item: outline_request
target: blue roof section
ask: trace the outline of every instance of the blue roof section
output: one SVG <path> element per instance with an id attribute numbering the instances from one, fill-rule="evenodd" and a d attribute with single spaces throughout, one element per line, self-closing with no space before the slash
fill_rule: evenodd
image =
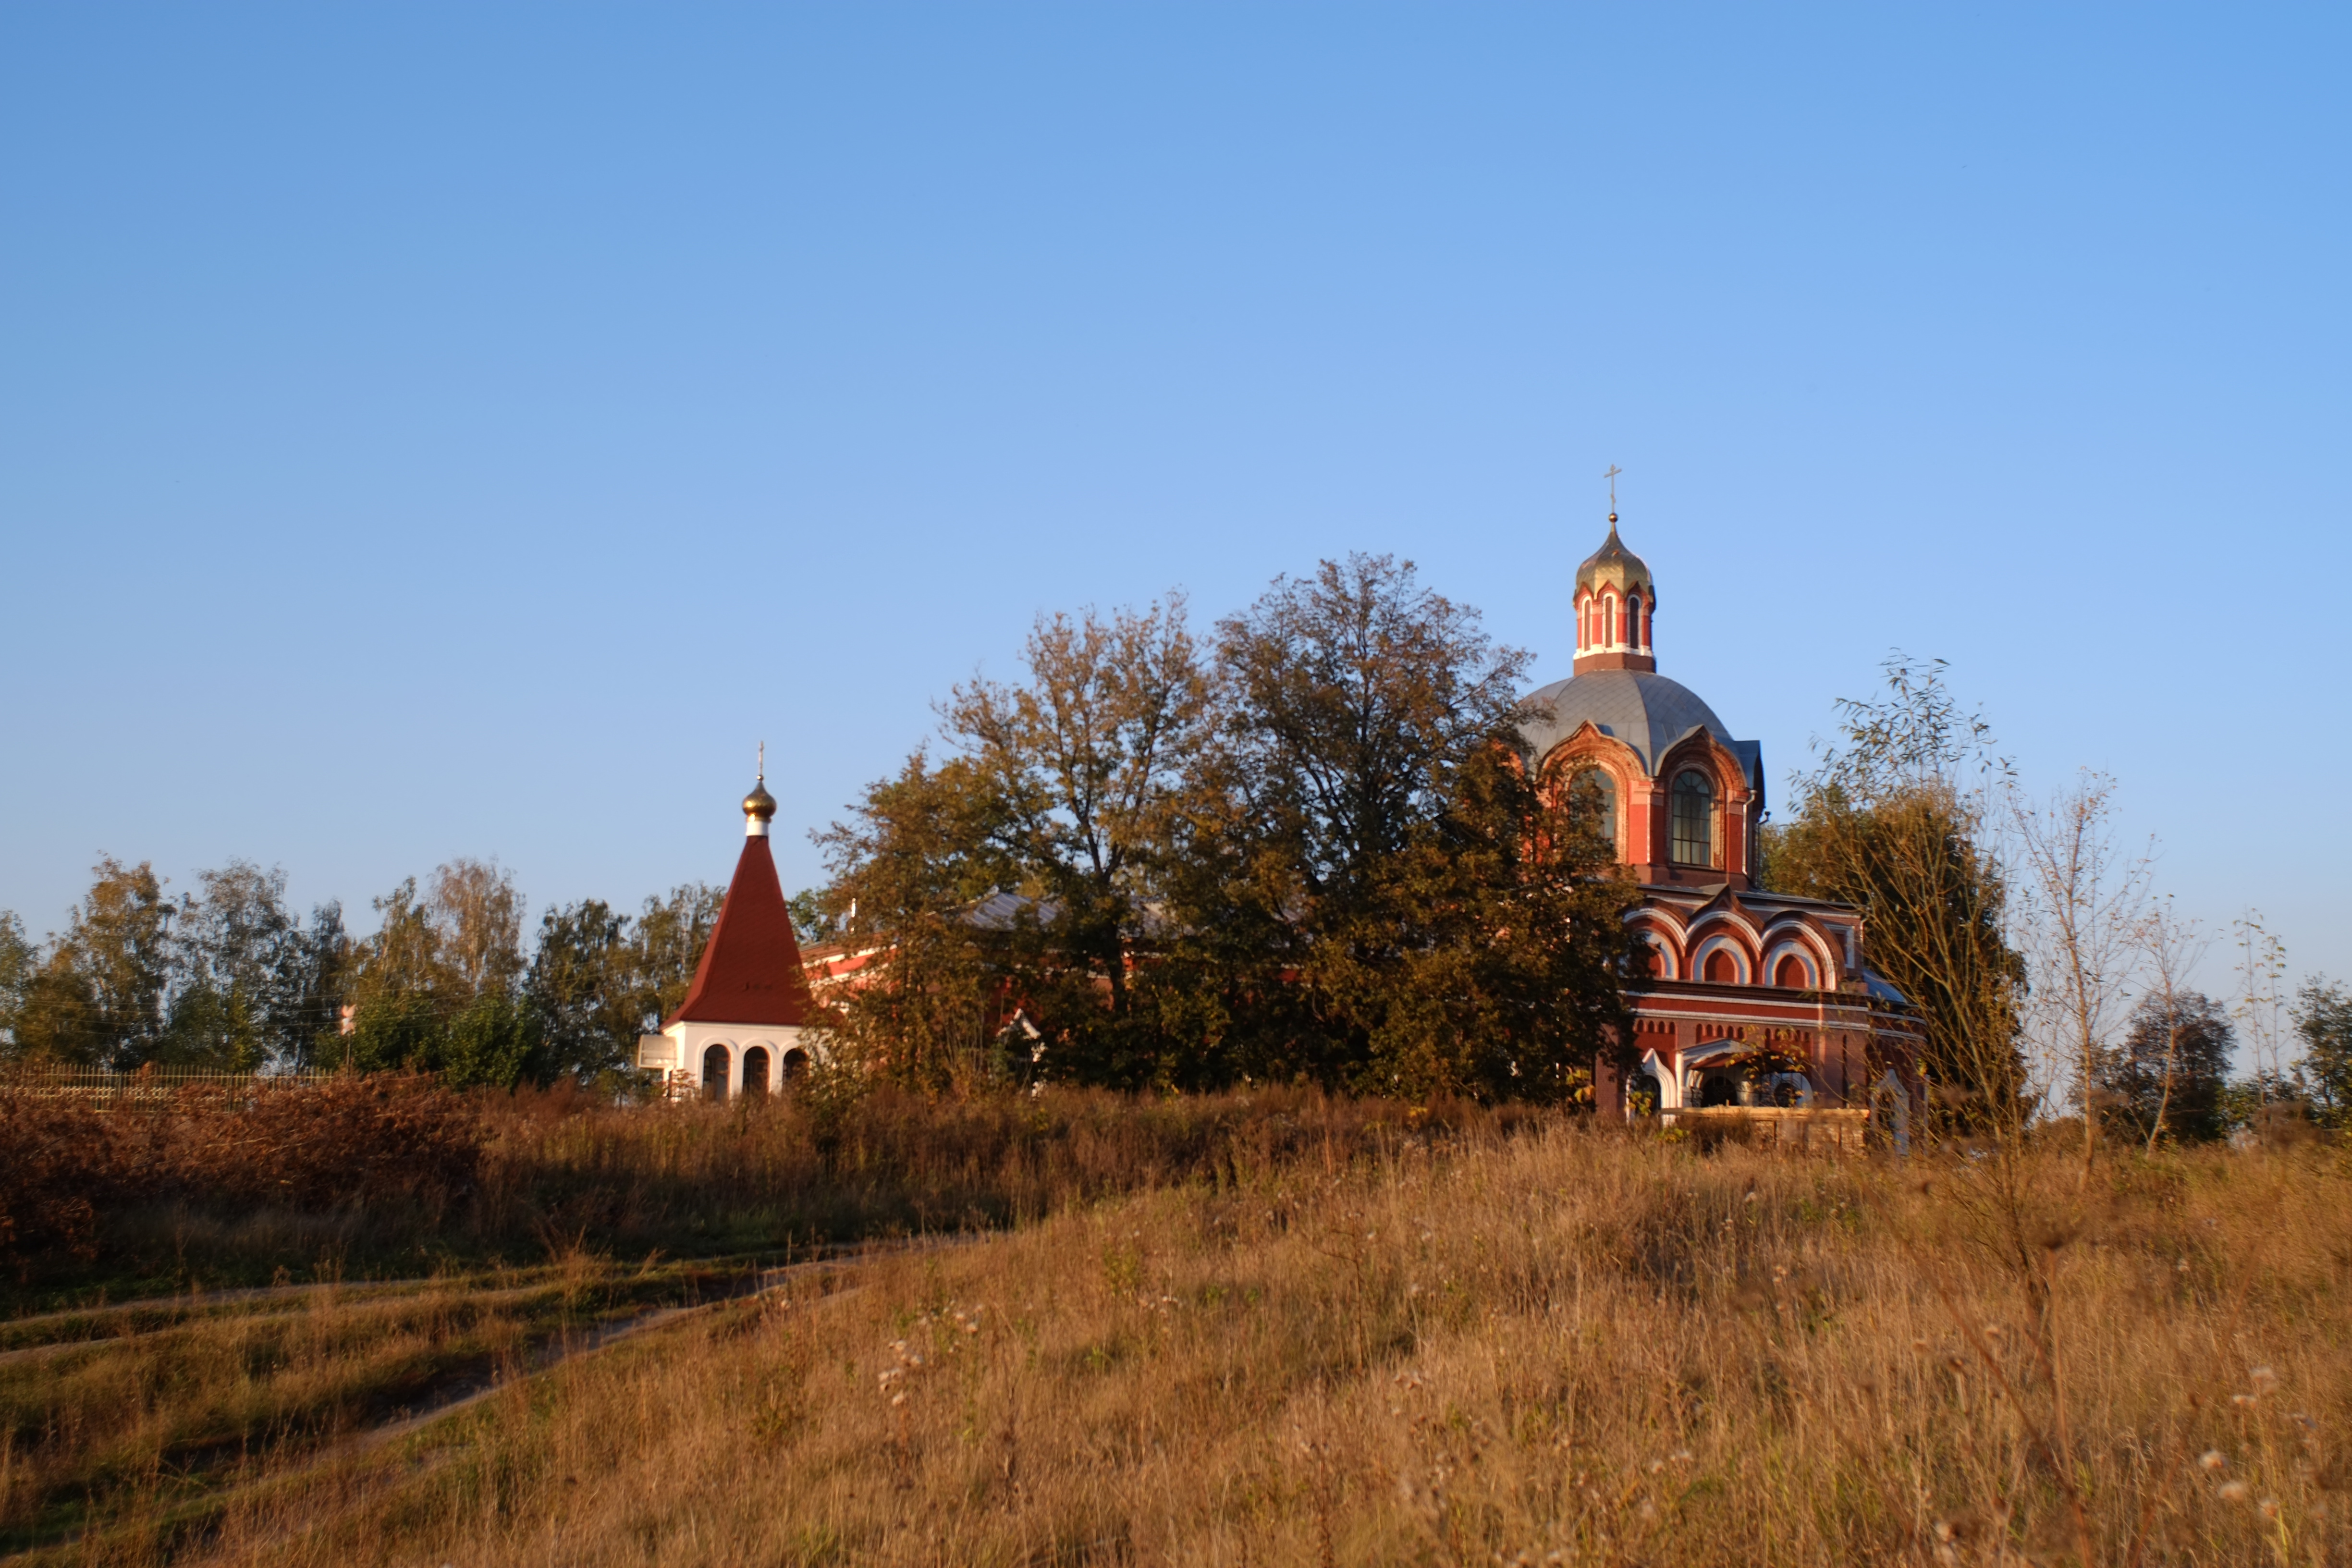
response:
<path id="1" fill-rule="evenodd" d="M 1736 740 L 1714 712 L 1697 695 L 1673 679 L 1646 671 L 1599 670 L 1575 676 L 1540 689 L 1523 700 L 1531 714 L 1520 729 L 1538 760 L 1590 721 L 1602 732 L 1631 746 L 1654 777 L 1660 759 L 1671 747 L 1701 728 L 1740 759 L 1749 787 L 1761 795 L 1765 783 L 1759 742 Z"/>

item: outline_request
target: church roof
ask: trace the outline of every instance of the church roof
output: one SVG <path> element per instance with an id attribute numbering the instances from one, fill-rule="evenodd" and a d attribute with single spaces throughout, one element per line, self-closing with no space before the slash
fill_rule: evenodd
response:
<path id="1" fill-rule="evenodd" d="M 1750 789 L 1762 792 L 1764 781 L 1759 743 L 1735 740 L 1711 709 L 1695 693 L 1675 680 L 1652 672 L 1628 669 L 1591 670 L 1544 687 L 1523 700 L 1529 714 L 1520 731 L 1538 761 L 1589 721 L 1603 733 L 1630 745 L 1654 777 L 1666 751 L 1701 728 L 1740 759 Z"/>
<path id="2" fill-rule="evenodd" d="M 802 1025 L 816 1011 L 766 836 L 748 837 L 720 911 L 684 1001 L 664 1026 L 682 1021 L 790 1026 Z"/>

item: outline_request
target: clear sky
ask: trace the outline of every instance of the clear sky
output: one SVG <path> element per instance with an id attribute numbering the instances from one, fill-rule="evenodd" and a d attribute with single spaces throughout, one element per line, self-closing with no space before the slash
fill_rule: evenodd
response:
<path id="1" fill-rule="evenodd" d="M 1384 7 L 1150 5 L 0 7 L 0 906 L 56 929 L 100 851 L 152 862 L 178 886 L 232 856 L 284 864 L 301 902 L 339 896 L 366 930 L 369 896 L 457 854 L 500 858 L 540 907 L 728 874 L 756 742 L 767 741 L 787 885 L 820 876 L 804 836 L 928 733 L 931 701 L 978 668 L 1003 676 L 1038 611 L 1138 603 L 1180 584 L 1205 616 L 1348 549 L 1395 552 L 1565 675 L 1572 572 L 1603 534 L 1603 468 L 1619 463 L 1625 536 L 1661 580 L 1660 664 L 1763 748 L 1775 791 L 1891 647 L 1941 658 L 2039 788 L 2088 764 L 2119 777 L 2127 833 L 2162 839 L 2161 880 L 2209 921 L 2259 907 L 2303 968 L 2352 973 L 2347 736 L 2352 14 L 2340 7 Z"/>

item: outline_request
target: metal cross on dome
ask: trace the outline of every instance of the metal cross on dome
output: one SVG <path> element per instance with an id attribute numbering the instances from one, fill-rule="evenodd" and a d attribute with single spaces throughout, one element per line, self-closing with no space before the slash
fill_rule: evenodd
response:
<path id="1" fill-rule="evenodd" d="M 1610 510 L 1613 515 L 1617 509 L 1614 485 L 1615 478 L 1622 472 L 1621 468 L 1612 464 L 1606 471 L 1603 477 L 1610 482 Z"/>

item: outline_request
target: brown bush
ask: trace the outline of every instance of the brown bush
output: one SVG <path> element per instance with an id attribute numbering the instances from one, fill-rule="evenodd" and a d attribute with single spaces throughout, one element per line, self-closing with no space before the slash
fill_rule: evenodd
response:
<path id="1" fill-rule="evenodd" d="M 259 1206 L 306 1214 L 344 1208 L 400 1209 L 436 1219 L 476 1187 L 485 1136 L 478 1104 L 420 1076 L 380 1075 L 261 1089 L 204 1085 L 99 1101 L 32 1093 L 13 1084 L 0 1095 L 0 1258 L 22 1280 L 65 1259 L 92 1262 L 104 1251 L 110 1223 L 134 1212 L 172 1205 L 199 1211 L 248 1212 Z"/>

